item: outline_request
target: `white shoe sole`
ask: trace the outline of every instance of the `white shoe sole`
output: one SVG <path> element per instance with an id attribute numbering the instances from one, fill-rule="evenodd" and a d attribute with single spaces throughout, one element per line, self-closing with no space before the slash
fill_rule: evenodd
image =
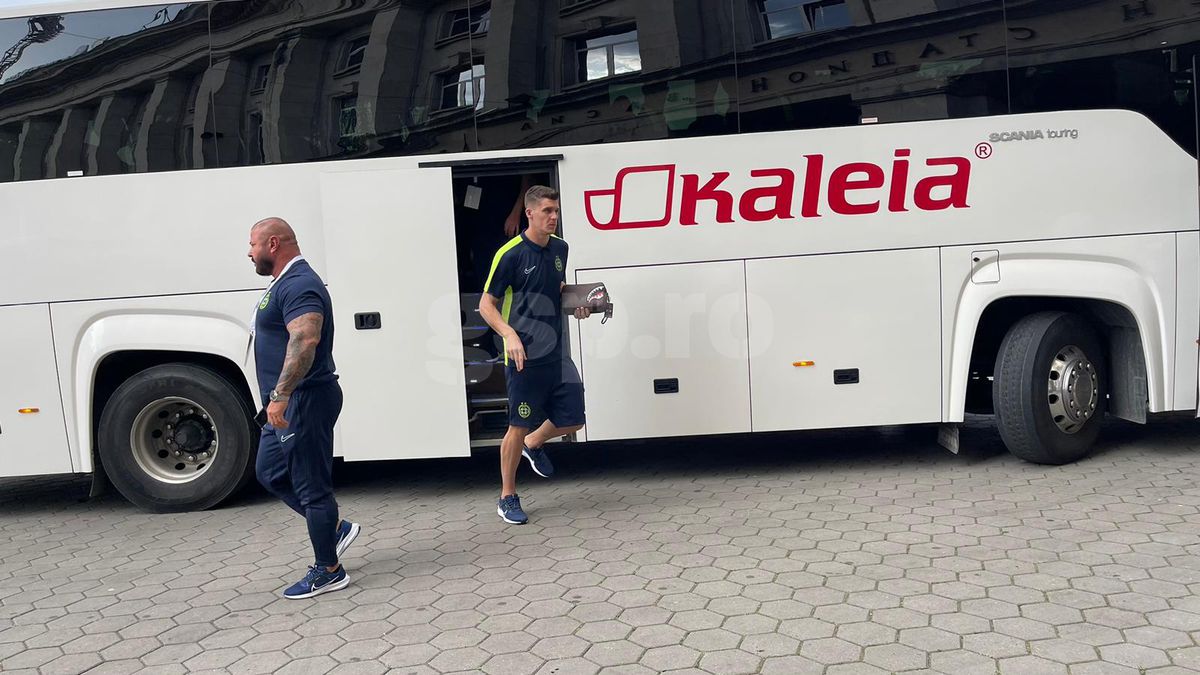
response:
<path id="1" fill-rule="evenodd" d="M 534 473 L 543 478 L 549 478 L 550 476 L 539 471 L 534 461 L 530 455 L 523 448 L 522 452 L 522 456 L 528 460 L 530 466 Z"/>
<path id="2" fill-rule="evenodd" d="M 354 541 L 361 532 L 361 528 L 359 524 L 352 522 L 350 532 L 343 541 L 339 542 L 336 548 L 336 556 L 340 559 L 344 553 Z"/>
<path id="3" fill-rule="evenodd" d="M 528 521 L 518 521 L 509 519 L 504 513 L 500 507 L 497 507 L 497 513 L 506 523 L 511 524 L 515 524 L 519 525 L 523 524 Z"/>
<path id="4" fill-rule="evenodd" d="M 342 580 L 329 584 L 309 593 L 301 595 L 295 595 L 291 596 L 285 595 L 282 597 L 295 600 L 311 598 L 325 593 L 340 590 L 346 588 L 350 582 L 350 578 L 348 572 Z"/>

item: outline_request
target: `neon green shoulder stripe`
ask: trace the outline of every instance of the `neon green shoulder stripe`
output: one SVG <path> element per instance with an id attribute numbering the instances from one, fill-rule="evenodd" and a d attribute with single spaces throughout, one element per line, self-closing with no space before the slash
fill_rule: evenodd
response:
<path id="1" fill-rule="evenodd" d="M 521 242 L 522 236 L 518 235 L 502 246 L 495 255 L 486 281 L 483 290 L 486 293 L 491 284 L 495 272 L 504 254 L 516 246 Z"/>

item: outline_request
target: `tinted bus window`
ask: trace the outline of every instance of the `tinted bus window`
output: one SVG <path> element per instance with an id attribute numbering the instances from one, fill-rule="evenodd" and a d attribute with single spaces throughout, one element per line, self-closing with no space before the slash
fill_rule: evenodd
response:
<path id="1" fill-rule="evenodd" d="M 467 7 L 461 2 L 428 3 L 420 6 L 383 1 L 359 3 L 238 0 L 213 4 L 211 24 L 214 78 L 214 115 L 220 131 L 220 165 L 250 165 L 360 157 L 475 150 L 475 131 L 471 111 L 484 79 L 467 76 L 461 88 L 436 86 L 447 70 L 446 59 L 470 72 L 470 55 L 439 49 L 437 37 L 448 15 L 458 9 L 465 18 Z M 465 96 L 452 114 L 434 115 L 443 96 Z M 465 36 L 470 26 L 459 21 L 453 28 Z"/>
<path id="2" fill-rule="evenodd" d="M 1200 13 L 1194 5 L 1180 2 L 1078 3 L 1068 6 L 1052 1 L 1018 2 L 1008 0 L 1009 33 L 1014 37 L 1010 50 L 1010 74 L 1014 112 L 1115 108 L 1144 113 L 1187 151 L 1196 154 L 1194 60 L 1200 50 Z"/>
<path id="3" fill-rule="evenodd" d="M 699 0 L 695 2 L 640 2 L 633 0 L 592 0 L 585 2 L 542 0 L 528 3 L 493 3 L 487 6 L 489 28 L 486 36 L 472 38 L 473 65 L 485 67 L 488 87 L 475 111 L 481 147 L 486 149 L 614 142 L 737 132 L 736 81 L 734 75 L 734 35 L 730 0 Z"/>
<path id="4" fill-rule="evenodd" d="M 742 132 L 954 118 L 1007 112 L 1005 44 L 1007 39 L 1000 0 L 917 3 L 904 2 L 866 3 L 843 0 L 734 0 L 738 27 L 738 66 Z"/>
<path id="5" fill-rule="evenodd" d="M 13 52 L 0 68 L 0 180 L 22 180 L 82 174 L 93 175 L 181 168 L 187 165 L 180 136 L 190 70 L 207 61 L 207 8 L 201 4 L 177 4 L 0 20 L 0 43 Z"/>

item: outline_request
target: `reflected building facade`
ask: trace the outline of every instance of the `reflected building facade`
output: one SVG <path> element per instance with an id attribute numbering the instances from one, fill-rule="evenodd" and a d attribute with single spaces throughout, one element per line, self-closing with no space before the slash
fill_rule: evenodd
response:
<path id="1" fill-rule="evenodd" d="M 0 75 L 0 182 L 57 177 L 488 150 L 517 149 L 1088 108 L 1123 108 L 1145 113 L 1189 152 L 1196 153 L 1194 63 L 1200 48 L 1200 4 L 1160 0 L 238 0 L 227 0 L 0 20 L 0 48 L 13 52 Z M 40 41 L 57 21 L 62 31 Z"/>

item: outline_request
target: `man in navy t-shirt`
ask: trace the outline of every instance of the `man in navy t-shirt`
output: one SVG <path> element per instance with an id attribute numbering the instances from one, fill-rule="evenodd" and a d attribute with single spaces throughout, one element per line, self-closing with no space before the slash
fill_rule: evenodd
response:
<path id="1" fill-rule="evenodd" d="M 332 356 L 334 329 L 331 301 L 323 282 L 302 257 L 293 229 L 281 218 L 267 218 L 251 227 L 249 256 L 258 275 L 274 277 L 257 306 L 254 322 L 254 344 L 258 383 L 267 421 L 262 431 L 255 470 L 261 484 L 306 519 L 316 561 L 304 578 L 283 592 L 290 599 L 306 598 L 347 587 L 350 579 L 338 559 L 360 532 L 360 525 L 339 518 L 332 485 L 333 429 L 342 407 L 342 396 Z"/>
<path id="2" fill-rule="evenodd" d="M 506 523 L 523 524 L 528 520 L 515 489 L 516 473 L 522 456 L 526 458 L 537 475 L 550 477 L 554 469 L 543 446 L 546 441 L 579 431 L 585 422 L 583 387 L 579 373 L 563 348 L 561 297 L 569 249 L 565 241 L 554 235 L 558 227 L 559 193 L 547 186 L 533 186 L 526 192 L 524 201 L 529 225 L 526 231 L 500 248 L 495 255 L 479 307 L 481 315 L 496 333 L 504 338 L 509 416 L 509 426 L 501 445 L 501 470 L 502 486 L 496 512 Z M 591 314 L 587 308 L 575 309 L 575 318 L 584 319 Z"/>

